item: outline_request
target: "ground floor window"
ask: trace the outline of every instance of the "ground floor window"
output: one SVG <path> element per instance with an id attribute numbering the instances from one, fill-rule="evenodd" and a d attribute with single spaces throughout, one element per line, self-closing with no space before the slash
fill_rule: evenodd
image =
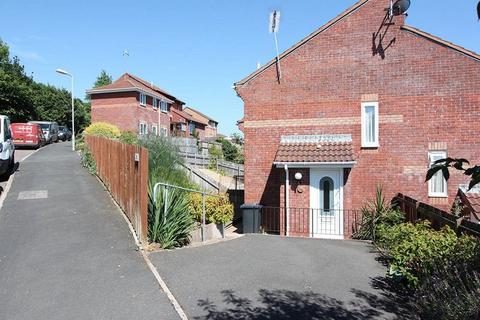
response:
<path id="1" fill-rule="evenodd" d="M 168 135 L 167 128 L 163 127 L 161 128 L 160 129 L 160 135 L 166 137 Z"/>
<path id="2" fill-rule="evenodd" d="M 157 131 L 157 126 L 156 124 L 152 124 L 151 128 L 152 134 L 156 135 L 158 134 Z"/>
<path id="3" fill-rule="evenodd" d="M 448 197 L 447 188 L 447 182 L 443 175 L 442 171 L 440 170 L 430 179 L 428 184 L 429 190 L 429 197 Z M 447 155 L 446 151 L 429 151 L 429 158 L 430 168 L 435 166 L 435 161 L 442 159 L 446 159 Z"/>
<path id="4" fill-rule="evenodd" d="M 142 135 L 147 135 L 148 133 L 148 125 L 146 123 L 142 122 L 140 122 L 139 125 L 139 134 Z"/>

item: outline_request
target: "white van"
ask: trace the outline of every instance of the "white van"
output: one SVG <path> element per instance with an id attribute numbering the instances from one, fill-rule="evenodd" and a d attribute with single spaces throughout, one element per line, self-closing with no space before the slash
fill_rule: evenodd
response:
<path id="1" fill-rule="evenodd" d="M 0 114 L 0 175 L 5 175 L 10 173 L 10 170 L 12 170 L 14 165 L 14 155 L 15 149 L 10 128 L 10 121 L 8 117 Z"/>

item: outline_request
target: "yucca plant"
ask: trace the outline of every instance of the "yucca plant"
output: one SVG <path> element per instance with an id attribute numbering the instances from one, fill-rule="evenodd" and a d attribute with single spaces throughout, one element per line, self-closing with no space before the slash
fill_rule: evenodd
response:
<path id="1" fill-rule="evenodd" d="M 367 240 L 375 240 L 376 229 L 380 224 L 393 225 L 400 223 L 404 221 L 404 214 L 395 209 L 391 208 L 387 203 L 383 194 L 382 188 L 379 184 L 376 188 L 375 198 L 367 203 L 361 208 L 362 220 L 358 229 L 353 233 L 352 237 L 356 239 Z"/>
<path id="2" fill-rule="evenodd" d="M 165 193 L 165 188 L 160 188 L 157 193 L 156 202 L 153 196 L 153 189 L 154 183 L 150 181 L 149 186 L 148 222 L 148 233 L 150 241 L 159 243 L 162 248 L 169 249 L 186 245 L 189 241 L 190 232 L 193 230 L 194 224 L 193 216 L 188 212 L 188 202 L 186 192 L 178 189 L 170 188 Z"/>

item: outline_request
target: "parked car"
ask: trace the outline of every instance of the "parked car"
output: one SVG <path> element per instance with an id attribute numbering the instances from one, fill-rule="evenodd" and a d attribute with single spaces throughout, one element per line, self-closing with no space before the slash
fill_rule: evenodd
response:
<path id="1" fill-rule="evenodd" d="M 46 140 L 42 130 L 39 124 L 31 123 L 11 123 L 11 130 L 13 138 L 13 142 L 16 147 L 31 147 L 38 148 L 42 147 L 46 144 Z"/>
<path id="2" fill-rule="evenodd" d="M 12 136 L 10 128 L 10 121 L 8 117 L 0 114 L 0 175 L 4 176 L 10 173 L 13 168 L 14 164 L 14 160 L 15 148 L 14 144 L 12 140 Z"/>
<path id="3" fill-rule="evenodd" d="M 67 127 L 63 126 L 59 126 L 59 132 L 58 134 L 59 140 L 65 141 L 67 140 L 71 140 L 71 136 L 72 136 L 71 132 Z"/>
<path id="4" fill-rule="evenodd" d="M 58 130 L 59 126 L 56 122 L 46 121 L 30 121 L 27 123 L 34 123 L 39 124 L 42 129 L 44 135 L 46 140 L 47 144 L 54 142 L 58 142 Z"/>

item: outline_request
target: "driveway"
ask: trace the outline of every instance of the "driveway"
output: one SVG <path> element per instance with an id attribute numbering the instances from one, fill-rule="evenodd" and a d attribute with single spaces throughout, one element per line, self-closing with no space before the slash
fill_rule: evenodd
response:
<path id="1" fill-rule="evenodd" d="M 377 261 L 371 247 L 365 243 L 350 241 L 336 241 L 256 235 L 247 235 L 241 238 L 201 247 L 151 253 L 150 258 L 169 287 L 190 318 L 203 319 L 394 319 L 405 311 L 398 303 L 394 294 L 384 290 L 386 269 Z"/>
<path id="2" fill-rule="evenodd" d="M 62 319 L 178 319 L 177 314 L 136 248 L 135 243 L 121 214 L 102 185 L 81 166 L 79 156 L 71 150 L 70 144 L 63 143 L 46 146 L 21 163 L 0 213 L 0 319 Z"/>

